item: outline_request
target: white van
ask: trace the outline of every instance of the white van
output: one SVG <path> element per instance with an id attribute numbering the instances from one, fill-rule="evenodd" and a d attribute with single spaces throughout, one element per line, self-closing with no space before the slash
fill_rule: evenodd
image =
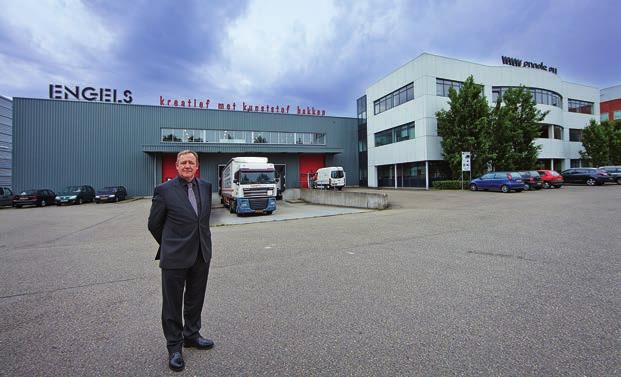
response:
<path id="1" fill-rule="evenodd" d="M 342 167 L 326 167 L 318 169 L 313 178 L 312 187 L 316 188 L 332 189 L 335 188 L 341 191 L 346 184 L 346 175 Z"/>

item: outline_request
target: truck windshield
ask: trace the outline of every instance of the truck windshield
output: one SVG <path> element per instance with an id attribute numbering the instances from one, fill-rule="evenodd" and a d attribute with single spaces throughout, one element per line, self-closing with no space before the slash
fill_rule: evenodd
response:
<path id="1" fill-rule="evenodd" d="M 247 171 L 243 171 L 240 175 L 240 184 L 271 184 L 275 183 L 275 171 L 253 171 L 251 172 Z"/>

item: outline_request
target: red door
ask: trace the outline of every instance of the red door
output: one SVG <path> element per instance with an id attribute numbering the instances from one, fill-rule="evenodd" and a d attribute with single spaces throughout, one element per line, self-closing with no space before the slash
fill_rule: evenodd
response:
<path id="1" fill-rule="evenodd" d="M 308 175 L 311 174 L 311 176 L 320 168 L 325 167 L 325 157 L 322 153 L 318 155 L 301 155 L 299 159 L 299 171 L 300 175 L 299 179 L 300 187 L 303 188 L 308 188 Z"/>
<path id="2" fill-rule="evenodd" d="M 162 154 L 162 182 L 165 182 L 170 179 L 174 179 L 177 175 L 177 172 L 175 164 L 177 155 L 175 154 Z M 196 172 L 196 177 L 200 177 L 200 169 Z"/>

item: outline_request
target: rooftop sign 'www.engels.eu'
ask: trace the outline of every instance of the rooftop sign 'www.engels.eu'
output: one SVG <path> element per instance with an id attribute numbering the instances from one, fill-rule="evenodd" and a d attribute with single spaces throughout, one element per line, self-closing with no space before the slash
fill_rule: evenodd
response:
<path id="1" fill-rule="evenodd" d="M 527 61 L 523 61 L 520 59 L 510 57 L 502 56 L 502 63 L 506 65 L 510 65 L 518 67 L 522 67 L 539 69 L 553 73 L 557 75 L 557 67 L 551 67 L 545 66 L 543 62 L 539 63 L 531 62 Z"/>
<path id="2" fill-rule="evenodd" d="M 75 86 L 68 86 L 56 84 L 49 84 L 49 99 L 72 100 L 79 100 L 92 101 L 130 104 L 133 100 L 131 90 L 124 90 L 122 93 L 116 89 Z"/>

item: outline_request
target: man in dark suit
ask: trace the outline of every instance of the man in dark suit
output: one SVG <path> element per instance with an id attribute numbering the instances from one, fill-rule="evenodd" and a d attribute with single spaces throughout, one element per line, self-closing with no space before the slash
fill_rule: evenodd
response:
<path id="1" fill-rule="evenodd" d="M 211 184 L 195 177 L 199 167 L 197 154 L 189 150 L 178 152 L 176 164 L 178 176 L 156 187 L 153 194 L 152 205 L 148 221 L 148 229 L 160 246 L 155 259 L 161 262 L 163 303 L 162 312 L 162 324 L 169 354 L 169 368 L 175 371 L 182 371 L 185 366 L 182 354 L 182 347 L 194 347 L 200 349 L 208 349 L 213 347 L 214 343 L 200 335 L 201 317 L 212 250 L 209 224 L 212 190 Z M 182 306 L 184 323 L 182 322 Z"/>

